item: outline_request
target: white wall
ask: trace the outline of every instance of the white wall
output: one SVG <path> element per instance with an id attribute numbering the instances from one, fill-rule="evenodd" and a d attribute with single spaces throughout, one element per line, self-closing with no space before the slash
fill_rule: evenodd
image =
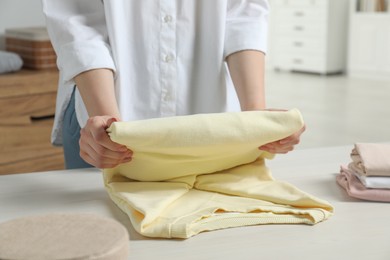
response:
<path id="1" fill-rule="evenodd" d="M 42 12 L 42 7 L 41 0 L 0 0 L 0 49 L 4 51 L 5 47 L 4 32 L 6 28 L 28 27 L 37 26 L 45 26 L 45 21 L 44 16 Z"/>

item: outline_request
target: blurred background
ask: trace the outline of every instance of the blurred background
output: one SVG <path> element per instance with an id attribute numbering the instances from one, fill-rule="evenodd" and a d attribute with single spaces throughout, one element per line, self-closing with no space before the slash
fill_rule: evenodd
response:
<path id="1" fill-rule="evenodd" d="M 0 0 L 0 50 L 5 50 L 5 39 L 4 32 L 5 34 L 5 29 L 10 28 L 24 27 L 43 26 L 45 25 L 45 21 L 42 12 L 42 6 L 40 0 Z"/>
<path id="2" fill-rule="evenodd" d="M 388 0 L 270 0 L 271 9 L 269 35 L 269 51 L 267 58 L 266 86 L 268 107 L 298 107 L 304 115 L 307 125 L 307 130 L 299 147 L 310 147 L 344 145 L 350 145 L 356 142 L 390 142 L 390 64 L 390 13 Z"/>

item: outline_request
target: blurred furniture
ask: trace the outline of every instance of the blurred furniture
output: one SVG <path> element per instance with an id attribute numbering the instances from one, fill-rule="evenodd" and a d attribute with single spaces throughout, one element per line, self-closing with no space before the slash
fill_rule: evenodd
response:
<path id="1" fill-rule="evenodd" d="M 46 27 L 25 27 L 21 28 L 6 29 L 5 32 L 6 49 L 11 52 L 18 53 L 23 60 L 23 67 L 31 69 L 56 69 L 56 54 L 51 43 Z"/>
<path id="2" fill-rule="evenodd" d="M 22 70 L 15 73 L 0 75 L 0 174 L 41 171 L 59 169 L 64 169 L 62 149 L 53 147 L 50 142 L 50 138 L 54 115 L 58 77 L 58 70 L 41 70 L 37 71 L 27 70 Z"/>
<path id="3" fill-rule="evenodd" d="M 274 69 L 309 72 L 324 74 L 328 74 L 341 72 L 345 71 L 346 59 L 347 31 L 348 0 L 271 0 L 270 52 L 272 53 L 272 66 Z"/>
<path id="4" fill-rule="evenodd" d="M 377 10 L 365 9 L 361 1 L 353 0 L 350 10 L 350 30 L 349 39 L 348 72 L 350 76 L 385 79 L 390 79 L 390 10 L 388 2 L 384 9 Z"/>
<path id="5" fill-rule="evenodd" d="M 0 259 L 23 259 L 78 260 L 127 260 L 129 254 L 128 239 L 129 241 L 128 233 L 124 226 L 110 218 L 104 218 L 95 214 L 68 214 L 58 213 L 56 214 L 48 214 L 37 216 L 30 216 L 23 218 L 18 218 L 4 223 L 0 223 Z"/>
<path id="6" fill-rule="evenodd" d="M 275 179 L 288 182 L 305 191 L 328 201 L 335 207 L 335 215 L 328 220 L 315 226 L 303 225 L 263 225 L 234 228 L 202 233 L 187 240 L 175 239 L 170 240 L 146 238 L 135 232 L 128 217 L 111 201 L 104 187 L 101 171 L 95 168 L 0 176 L 0 222 L 30 215 L 45 214 L 59 212 L 90 213 L 119 220 L 128 229 L 130 236 L 128 243 L 130 253 L 128 259 L 144 260 L 148 259 L 191 260 L 206 259 L 241 260 L 256 259 L 280 259 L 299 260 L 306 259 L 327 260 L 331 259 L 354 260 L 362 259 L 377 260 L 388 260 L 390 255 L 389 239 L 390 233 L 390 212 L 388 203 L 377 203 L 351 198 L 336 182 L 335 177 L 339 170 L 340 164 L 347 164 L 352 146 L 308 149 L 298 149 L 286 155 L 278 155 L 272 160 L 266 162 Z"/>

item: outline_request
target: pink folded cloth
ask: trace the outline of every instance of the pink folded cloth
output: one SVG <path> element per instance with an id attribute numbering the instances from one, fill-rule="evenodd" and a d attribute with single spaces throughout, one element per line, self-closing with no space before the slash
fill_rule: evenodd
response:
<path id="1" fill-rule="evenodd" d="M 366 188 L 354 174 L 345 166 L 341 166 L 340 173 L 336 178 L 338 184 L 344 188 L 347 192 L 349 196 L 365 200 L 385 202 L 390 202 L 390 189 L 372 189 Z"/>
<path id="2" fill-rule="evenodd" d="M 370 176 L 390 176 L 390 144 L 361 143 L 356 143 L 354 148 L 351 154 L 351 158 L 353 162 L 349 167 L 356 172 L 361 175 Z"/>

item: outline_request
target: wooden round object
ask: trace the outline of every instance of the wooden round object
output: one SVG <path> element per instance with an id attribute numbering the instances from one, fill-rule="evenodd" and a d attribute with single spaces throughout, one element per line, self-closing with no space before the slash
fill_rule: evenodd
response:
<path id="1" fill-rule="evenodd" d="M 128 258 L 128 243 L 129 239 L 127 231 L 124 226 L 114 220 L 90 214 L 48 214 L 50 215 L 23 217 L 0 224 L 0 259 L 7 259 L 11 260 L 18 259 L 51 259 L 55 260 L 66 259 L 74 259 L 119 260 Z"/>

